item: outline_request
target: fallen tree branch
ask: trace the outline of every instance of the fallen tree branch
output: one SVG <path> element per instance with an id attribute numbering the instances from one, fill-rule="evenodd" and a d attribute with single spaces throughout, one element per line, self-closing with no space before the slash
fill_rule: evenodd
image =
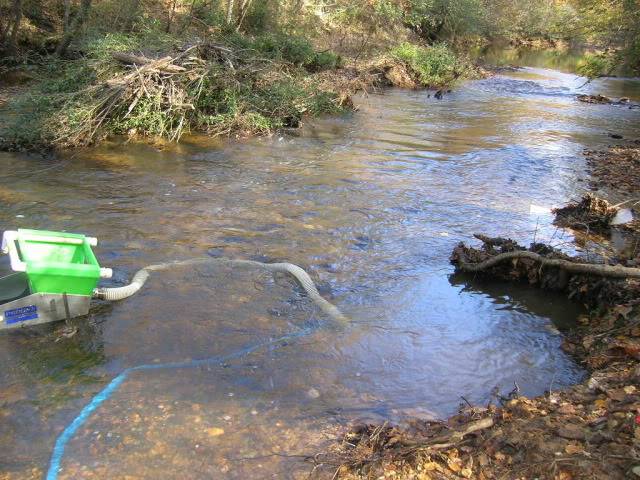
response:
<path id="1" fill-rule="evenodd" d="M 460 270 L 468 272 L 479 272 L 487 269 L 507 260 L 526 258 L 539 263 L 544 266 L 560 268 L 564 270 L 572 273 L 594 275 L 612 278 L 640 278 L 640 268 L 625 267 L 617 265 L 615 266 L 600 264 L 578 263 L 560 259 L 548 258 L 533 252 L 527 251 L 514 251 L 499 254 L 479 263 L 468 263 L 461 259 L 457 265 Z"/>
<path id="2" fill-rule="evenodd" d="M 478 431 L 490 428 L 494 425 L 494 420 L 490 417 L 486 418 L 469 423 L 465 429 L 461 431 L 455 431 L 446 435 L 435 438 L 428 441 L 420 440 L 404 440 L 400 442 L 403 446 L 416 447 L 423 449 L 436 450 L 449 448 L 463 440 L 465 436 Z"/>
<path id="3" fill-rule="evenodd" d="M 186 68 L 170 63 L 174 60 L 170 57 L 166 57 L 159 59 L 153 59 L 129 54 L 121 52 L 114 52 L 111 57 L 120 62 L 128 65 L 149 66 L 160 71 L 164 71 L 170 73 L 178 73 L 186 71 Z"/>

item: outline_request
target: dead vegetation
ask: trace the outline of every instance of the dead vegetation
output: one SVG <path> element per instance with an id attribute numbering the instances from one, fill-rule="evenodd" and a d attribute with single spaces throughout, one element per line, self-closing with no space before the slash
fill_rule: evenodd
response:
<path id="1" fill-rule="evenodd" d="M 640 192 L 640 141 L 637 140 L 628 145 L 618 145 L 605 150 L 590 150 L 586 152 L 587 165 L 591 175 L 590 184 L 592 188 L 622 193 L 628 195 L 633 195 Z M 640 199 L 633 197 L 636 201 Z"/>
<path id="2" fill-rule="evenodd" d="M 576 97 L 578 101 L 591 104 L 608 105 L 625 106 L 630 109 L 639 108 L 640 104 L 632 102 L 629 98 L 625 97 L 620 98 L 616 100 L 603 95 L 598 94 L 594 95 L 581 94 Z"/>
<path id="3" fill-rule="evenodd" d="M 572 203 L 564 207 L 552 210 L 556 216 L 554 222 L 557 226 L 596 233 L 605 233 L 609 232 L 612 221 L 618 212 L 619 208 L 617 205 L 612 205 L 604 199 L 599 198 L 592 194 L 588 193 L 582 197 L 580 201 Z"/>
<path id="4" fill-rule="evenodd" d="M 640 425 L 637 381 L 640 373 L 630 362 L 613 362 L 610 368 L 591 377 L 588 382 L 563 392 L 548 392 L 545 396 L 532 399 L 522 397 L 504 398 L 500 406 L 466 408 L 446 422 L 415 422 L 410 428 L 360 426 L 347 435 L 335 453 L 315 459 L 327 463 L 342 459 L 343 463 L 336 471 L 336 478 L 351 479 L 397 478 L 427 480 L 460 478 L 485 479 L 528 479 L 533 478 L 561 480 L 592 478 L 629 479 L 638 460 L 637 444 Z M 439 436 L 449 437 L 444 446 L 432 443 Z"/>

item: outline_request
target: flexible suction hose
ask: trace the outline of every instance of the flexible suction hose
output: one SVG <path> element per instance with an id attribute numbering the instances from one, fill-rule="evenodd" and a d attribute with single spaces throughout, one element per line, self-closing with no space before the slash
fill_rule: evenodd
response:
<path id="1" fill-rule="evenodd" d="M 339 322 L 344 323 L 348 322 L 348 318 L 334 305 L 329 302 L 320 295 L 314 283 L 306 271 L 297 265 L 289 263 L 266 263 L 249 260 L 204 257 L 180 261 L 176 261 L 148 266 L 138 271 L 134 276 L 130 284 L 122 287 L 108 288 L 104 287 L 95 289 L 93 297 L 111 301 L 122 300 L 135 294 L 142 288 L 149 276 L 150 272 L 166 270 L 175 267 L 202 264 L 228 264 L 242 266 L 251 266 L 265 269 L 272 272 L 283 272 L 292 275 L 300 284 L 307 294 L 324 313 Z"/>

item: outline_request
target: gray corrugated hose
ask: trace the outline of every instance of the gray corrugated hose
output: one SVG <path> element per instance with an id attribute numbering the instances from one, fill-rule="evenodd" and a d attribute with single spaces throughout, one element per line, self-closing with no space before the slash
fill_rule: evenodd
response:
<path id="1" fill-rule="evenodd" d="M 180 261 L 176 261 L 148 266 L 138 271 L 134 276 L 130 284 L 122 287 L 108 288 L 104 287 L 95 289 L 93 297 L 111 301 L 122 300 L 135 294 L 142 288 L 149 276 L 150 272 L 166 270 L 176 266 L 183 266 L 212 263 L 259 267 L 274 272 L 285 272 L 295 277 L 309 296 L 323 312 L 335 320 L 345 324 L 349 319 L 335 306 L 321 296 L 312 280 L 305 270 L 298 266 L 290 263 L 266 263 L 249 260 L 204 257 Z"/>

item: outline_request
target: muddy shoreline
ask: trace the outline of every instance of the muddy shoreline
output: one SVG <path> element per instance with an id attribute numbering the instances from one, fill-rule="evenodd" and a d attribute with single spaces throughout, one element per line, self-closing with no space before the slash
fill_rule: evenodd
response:
<path id="1" fill-rule="evenodd" d="M 333 466 L 337 478 L 350 479 L 374 478 L 433 479 L 456 478 L 533 478 L 565 480 L 583 478 L 640 478 L 640 278 L 613 278 L 569 272 L 562 268 L 544 267 L 532 258 L 513 258 L 475 273 L 485 277 L 529 284 L 533 288 L 563 292 L 589 308 L 589 314 L 578 319 L 578 325 L 566 334 L 562 348 L 588 369 L 588 376 L 583 382 L 563 391 L 556 391 L 551 384 L 543 396 L 532 398 L 520 397 L 518 384 L 509 392 L 493 392 L 495 400 L 488 405 L 471 405 L 463 400 L 459 414 L 444 421 L 413 420 L 408 426 L 378 425 L 355 425 L 331 450 L 320 457 L 323 464 Z M 588 194 L 583 200 L 556 212 L 556 222 L 563 227 L 582 231 L 585 224 L 590 235 L 597 235 L 596 240 L 622 231 L 636 248 L 619 251 L 603 246 L 608 253 L 598 263 L 636 270 L 640 256 L 640 230 L 636 221 L 614 226 L 608 225 L 618 207 Z M 585 152 L 592 177 L 591 190 L 603 189 L 612 199 L 629 198 L 628 206 L 638 215 L 631 194 L 640 190 L 640 178 L 632 172 L 640 167 L 640 145 L 611 146 L 607 151 Z M 531 252 L 544 258 L 570 262 L 585 262 L 584 258 L 571 257 L 540 243 L 524 248 L 511 240 L 476 235 L 483 245 L 476 248 L 461 244 L 455 247 L 451 259 L 457 270 L 464 270 L 465 265 L 477 265 L 506 252 Z"/>

